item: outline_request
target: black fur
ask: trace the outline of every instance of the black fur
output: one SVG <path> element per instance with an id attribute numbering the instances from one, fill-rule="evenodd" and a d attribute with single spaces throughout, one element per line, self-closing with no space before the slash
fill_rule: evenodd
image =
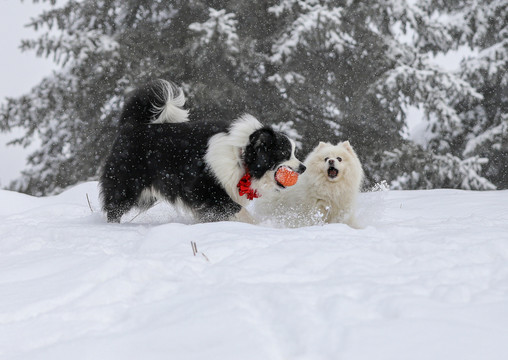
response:
<path id="1" fill-rule="evenodd" d="M 244 161 L 250 171 L 251 175 L 255 178 L 260 178 L 269 170 L 274 170 L 278 165 L 291 157 L 291 144 L 289 140 L 286 136 L 276 132 L 270 128 L 263 128 L 252 133 L 249 139 L 249 143 L 245 150 L 244 157 Z"/>
<path id="2" fill-rule="evenodd" d="M 208 120 L 174 123 L 150 124 L 158 115 L 154 108 L 163 106 L 166 100 L 161 92 L 160 82 L 153 82 L 136 90 L 125 104 L 120 120 L 120 130 L 105 163 L 100 179 L 100 183 L 103 206 L 109 222 L 119 222 L 122 216 L 133 207 L 147 205 L 140 203 L 140 196 L 144 189 L 154 189 L 168 201 L 173 202 L 179 199 L 199 216 L 201 220 L 227 220 L 240 211 L 242 207 L 232 200 L 215 176 L 205 158 L 210 138 L 216 134 L 229 132 L 230 124 L 226 122 Z M 264 126 L 250 135 L 249 142 L 244 150 L 244 161 L 253 178 L 259 179 L 269 170 L 291 157 L 291 144 L 287 137 Z"/>

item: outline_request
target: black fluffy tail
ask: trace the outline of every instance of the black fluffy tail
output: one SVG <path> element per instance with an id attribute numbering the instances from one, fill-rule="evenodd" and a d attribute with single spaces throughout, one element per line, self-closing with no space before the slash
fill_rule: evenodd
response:
<path id="1" fill-rule="evenodd" d="M 121 124 L 130 124 L 134 125 L 152 123 L 176 123 L 188 121 L 188 110 L 183 109 L 186 100 L 182 89 L 169 81 L 158 79 L 136 89 L 128 99 L 125 104 L 120 119 Z"/>

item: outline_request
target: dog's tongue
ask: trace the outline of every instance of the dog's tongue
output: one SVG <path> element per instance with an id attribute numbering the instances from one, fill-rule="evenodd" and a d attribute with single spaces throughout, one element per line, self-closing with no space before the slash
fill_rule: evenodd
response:
<path id="1" fill-rule="evenodd" d="M 328 169 L 328 176 L 331 178 L 335 178 L 338 174 L 338 170 L 334 168 L 332 168 L 332 167 Z"/>

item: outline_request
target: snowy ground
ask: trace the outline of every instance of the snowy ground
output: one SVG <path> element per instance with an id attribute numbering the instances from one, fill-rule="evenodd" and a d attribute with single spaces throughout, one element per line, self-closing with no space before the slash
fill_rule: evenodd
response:
<path id="1" fill-rule="evenodd" d="M 355 230 L 341 224 L 292 229 L 283 229 L 234 223 L 192 224 L 184 214 L 177 214 L 162 204 L 129 222 L 136 214 L 129 214 L 123 224 L 107 224 L 99 210 L 96 183 L 85 183 L 55 197 L 37 198 L 0 190 L 0 359 L 155 359 L 280 360 L 287 359 L 486 360 L 508 360 L 508 191 L 472 192 L 451 190 L 375 192 L 362 195 L 362 218 L 368 225 L 364 230 Z M 194 257 L 190 241 L 196 242 L 199 253 Z M 92 212 L 85 195 L 90 197 Z"/>

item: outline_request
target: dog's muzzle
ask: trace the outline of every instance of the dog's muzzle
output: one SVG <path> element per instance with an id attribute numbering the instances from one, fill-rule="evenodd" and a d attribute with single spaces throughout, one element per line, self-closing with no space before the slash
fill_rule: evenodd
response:
<path id="1" fill-rule="evenodd" d="M 328 175 L 329 178 L 332 179 L 336 178 L 338 176 L 339 172 L 339 170 L 337 168 L 333 167 L 329 167 L 327 171 Z"/>

